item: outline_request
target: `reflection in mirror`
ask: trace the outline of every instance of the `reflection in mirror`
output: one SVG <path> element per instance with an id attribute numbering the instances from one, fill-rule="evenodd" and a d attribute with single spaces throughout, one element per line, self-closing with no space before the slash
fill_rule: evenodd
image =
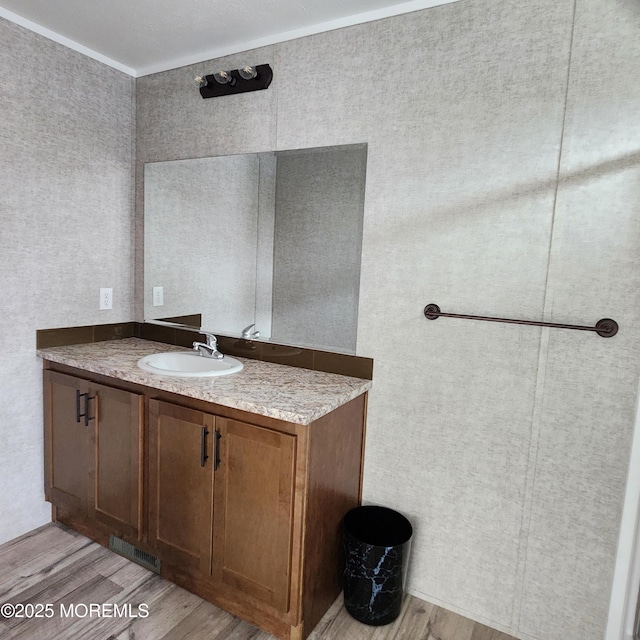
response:
<path id="1" fill-rule="evenodd" d="M 262 338 L 285 344 L 355 353 L 356 341 L 366 163 L 366 145 L 345 146 L 152 163 L 145 165 L 145 320 L 200 314 L 202 329 L 228 336 L 240 336 L 243 329 L 254 323 Z"/>

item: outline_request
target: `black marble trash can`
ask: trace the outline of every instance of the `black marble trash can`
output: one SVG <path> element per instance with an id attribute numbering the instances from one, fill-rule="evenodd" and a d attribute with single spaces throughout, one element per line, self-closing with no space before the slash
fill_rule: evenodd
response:
<path id="1" fill-rule="evenodd" d="M 357 620 L 367 625 L 378 626 L 392 623 L 400 614 L 403 597 L 403 583 L 409 551 L 410 541 L 413 531 L 410 523 L 403 515 L 386 507 L 376 506 L 363 506 L 352 509 L 345 515 L 343 523 L 343 541 L 345 554 L 344 589 L 344 602 L 346 610 Z"/>

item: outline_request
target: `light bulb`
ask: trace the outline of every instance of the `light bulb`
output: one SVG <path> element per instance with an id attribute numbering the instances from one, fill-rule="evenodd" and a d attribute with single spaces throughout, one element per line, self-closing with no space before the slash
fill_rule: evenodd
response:
<path id="1" fill-rule="evenodd" d="M 216 82 L 223 85 L 227 84 L 230 86 L 234 86 L 236 83 L 236 79 L 232 76 L 230 72 L 226 71 L 220 71 L 213 74 Z"/>
<path id="2" fill-rule="evenodd" d="M 253 79 L 258 75 L 255 67 L 249 66 L 248 65 L 238 69 L 238 74 L 245 80 L 249 80 Z"/>

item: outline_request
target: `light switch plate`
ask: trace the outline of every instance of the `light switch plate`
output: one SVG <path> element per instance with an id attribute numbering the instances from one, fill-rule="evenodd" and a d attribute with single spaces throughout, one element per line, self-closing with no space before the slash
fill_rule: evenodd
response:
<path id="1" fill-rule="evenodd" d="M 164 303 L 163 298 L 163 286 L 157 286 L 153 288 L 153 306 L 163 306 Z"/>

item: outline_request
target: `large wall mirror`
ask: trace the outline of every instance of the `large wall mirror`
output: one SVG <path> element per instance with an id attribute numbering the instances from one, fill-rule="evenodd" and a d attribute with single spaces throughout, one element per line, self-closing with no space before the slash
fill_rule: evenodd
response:
<path id="1" fill-rule="evenodd" d="M 254 323 L 262 338 L 283 344 L 355 353 L 357 327 L 367 146 L 366 144 L 151 163 L 145 164 L 144 191 L 145 204 L 144 303 L 146 321 L 201 313 L 201 329 L 229 336 L 240 336 L 243 329 Z"/>

